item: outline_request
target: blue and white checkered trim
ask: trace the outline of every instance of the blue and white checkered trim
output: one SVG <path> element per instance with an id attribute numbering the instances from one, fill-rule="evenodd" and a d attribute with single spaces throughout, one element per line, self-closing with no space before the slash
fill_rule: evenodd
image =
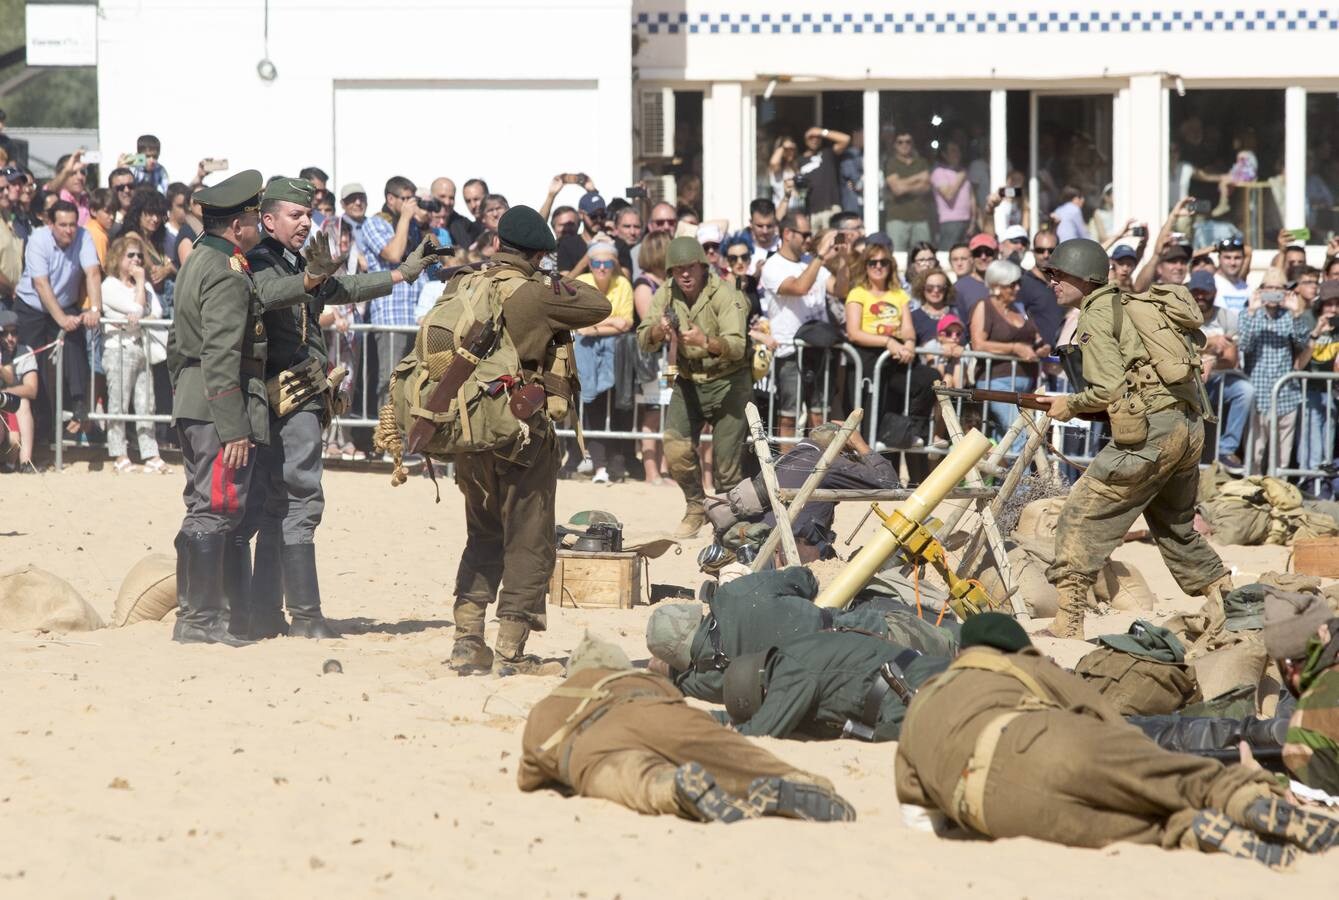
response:
<path id="1" fill-rule="evenodd" d="M 1289 9 L 1274 8 L 1251 10 L 1092 11 L 1087 9 L 1067 11 L 856 13 L 829 12 L 737 13 L 639 12 L 633 17 L 636 30 L 644 35 L 673 34 L 976 34 L 1035 33 L 1282 32 L 1329 31 L 1339 30 L 1339 8 Z"/>

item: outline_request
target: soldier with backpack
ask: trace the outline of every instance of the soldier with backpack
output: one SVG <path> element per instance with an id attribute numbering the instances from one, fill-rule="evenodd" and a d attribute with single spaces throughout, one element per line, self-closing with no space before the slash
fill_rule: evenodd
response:
<path id="1" fill-rule="evenodd" d="M 611 302 L 594 287 L 541 273 L 539 263 L 556 248 L 556 239 L 541 215 L 527 206 L 515 206 L 502 215 L 498 228 L 499 248 L 487 268 L 457 274 L 424 319 L 413 352 L 396 366 L 390 402 L 396 423 L 414 445 L 416 425 L 430 422 L 432 436 L 419 448 L 433 457 L 455 460 L 457 484 L 466 501 L 467 540 L 456 577 L 454 615 L 456 631 L 450 664 L 459 674 L 548 674 L 543 661 L 524 652 L 529 633 L 546 629 L 545 597 L 555 562 L 555 495 L 560 452 L 555 426 L 571 416 L 570 404 L 580 399 L 571 353 L 571 330 L 593 325 L 610 316 Z M 451 365 L 467 360 L 469 375 L 462 380 L 449 406 L 434 409 L 434 388 L 452 376 Z M 493 651 L 484 637 L 487 606 L 496 600 L 500 623 Z"/>
<path id="2" fill-rule="evenodd" d="M 1060 305 L 1080 309 L 1071 356 L 1080 355 L 1078 392 L 1050 398 L 1050 417 L 1064 422 L 1081 413 L 1107 412 L 1110 416 L 1112 441 L 1103 448 L 1071 490 L 1057 524 L 1054 560 L 1046 576 L 1057 588 L 1059 609 L 1049 631 L 1056 637 L 1083 638 L 1083 621 L 1091 584 L 1136 517 L 1142 513 L 1168 567 L 1184 592 L 1206 596 L 1219 605 L 1231 588 L 1231 579 L 1221 559 L 1193 526 L 1198 464 L 1204 443 L 1203 418 L 1209 410 L 1199 372 L 1202 316 L 1190 293 L 1180 286 L 1159 285 L 1144 294 L 1125 294 L 1107 279 L 1110 260 L 1101 245 L 1088 239 L 1072 239 L 1059 244 L 1045 269 Z"/>

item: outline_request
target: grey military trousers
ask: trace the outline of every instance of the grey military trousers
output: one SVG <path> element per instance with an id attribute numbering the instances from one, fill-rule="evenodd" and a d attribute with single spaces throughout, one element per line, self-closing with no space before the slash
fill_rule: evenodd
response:
<path id="1" fill-rule="evenodd" d="M 241 527 L 241 533 L 248 540 L 258 532 L 266 539 L 280 538 L 283 545 L 311 543 L 324 511 L 322 443 L 322 427 L 318 413 L 308 410 L 300 410 L 282 418 L 270 417 L 270 445 L 258 448 L 251 507 Z"/>
<path id="2" fill-rule="evenodd" d="M 181 530 L 186 533 L 226 533 L 239 526 L 251 505 L 249 501 L 258 457 L 254 450 L 243 467 L 235 468 L 224 466 L 222 462 L 223 445 L 213 422 L 187 419 L 180 419 L 176 422 L 186 475 L 186 484 L 183 494 L 186 510 Z"/>

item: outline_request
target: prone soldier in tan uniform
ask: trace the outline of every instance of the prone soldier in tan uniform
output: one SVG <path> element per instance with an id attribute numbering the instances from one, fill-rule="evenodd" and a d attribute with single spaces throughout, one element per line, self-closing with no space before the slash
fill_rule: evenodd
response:
<path id="1" fill-rule="evenodd" d="M 1335 844 L 1334 821 L 1288 804 L 1271 776 L 1263 770 L 1162 750 L 1123 719 L 1094 688 L 1038 653 L 1019 624 L 1001 613 L 983 613 L 968 620 L 962 628 L 962 651 L 946 672 L 923 685 L 908 707 L 896 758 L 895 776 L 898 801 L 942 811 L 955 823 L 992 838 L 1026 836 L 1074 846 L 1099 848 L 1118 841 L 1224 852 L 1281 867 L 1295 857 L 1297 848 L 1313 853 Z"/>
<path id="2" fill-rule="evenodd" d="M 1071 239 L 1058 245 L 1046 269 L 1060 306 L 1080 308 L 1074 342 L 1082 356 L 1083 389 L 1051 398 L 1049 413 L 1055 420 L 1066 421 L 1081 413 L 1111 413 L 1114 439 L 1102 449 L 1072 489 L 1058 520 L 1054 558 L 1046 577 L 1057 587 L 1059 609 L 1049 631 L 1056 637 L 1083 638 L 1083 620 L 1090 586 L 1135 519 L 1142 513 L 1167 566 L 1184 592 L 1207 596 L 1218 604 L 1233 586 L 1221 559 L 1193 526 L 1199 463 L 1204 441 L 1203 391 L 1196 368 L 1191 378 L 1170 384 L 1160 376 L 1160 360 L 1141 335 L 1117 285 L 1107 281 L 1109 258 L 1099 243 L 1086 239 Z M 1116 425 L 1123 414 L 1130 420 L 1146 419 L 1142 436 L 1129 439 Z"/>
<path id="3" fill-rule="evenodd" d="M 707 712 L 690 706 L 670 680 L 645 670 L 634 669 L 619 647 L 587 637 L 572 653 L 567 681 L 531 709 L 522 738 L 523 757 L 518 772 L 518 787 L 527 792 L 554 785 L 582 796 L 607 799 L 646 815 L 674 815 L 693 820 L 733 822 L 766 814 L 817 821 L 850 821 L 856 813 L 825 778 L 800 771 L 719 723 Z"/>

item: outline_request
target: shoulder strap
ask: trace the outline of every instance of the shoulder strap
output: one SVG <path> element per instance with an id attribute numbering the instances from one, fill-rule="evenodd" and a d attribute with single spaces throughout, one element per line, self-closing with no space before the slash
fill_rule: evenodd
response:
<path id="1" fill-rule="evenodd" d="M 559 727 L 540 747 L 541 752 L 548 752 L 562 742 L 580 723 L 588 706 L 594 701 L 604 700 L 611 696 L 611 692 L 605 689 L 609 683 L 623 677 L 646 674 L 644 670 L 628 669 L 615 672 L 602 678 L 589 688 L 560 687 L 553 690 L 550 696 L 580 699 L 580 702 Z"/>
<path id="2" fill-rule="evenodd" d="M 1121 336 L 1124 313 L 1121 293 L 1118 289 L 1112 296 L 1113 335 L 1119 348 Z"/>
<path id="3" fill-rule="evenodd" d="M 948 669 L 973 669 L 993 672 L 1011 677 L 1020 682 L 1037 699 L 1049 705 L 1059 705 L 1046 689 L 1029 673 L 1009 659 L 1007 655 L 983 651 L 974 652 L 970 649 L 960 654 Z"/>

